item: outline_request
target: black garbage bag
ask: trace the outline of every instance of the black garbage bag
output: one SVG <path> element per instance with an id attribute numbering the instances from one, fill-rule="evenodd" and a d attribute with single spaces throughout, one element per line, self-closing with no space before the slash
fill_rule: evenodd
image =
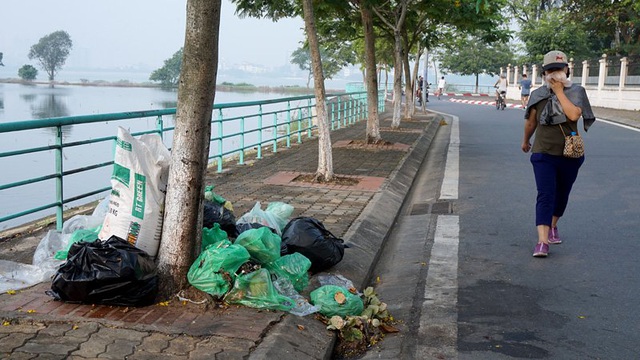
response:
<path id="1" fill-rule="evenodd" d="M 289 254 L 296 253 L 300 253 L 309 259 L 311 262 L 310 272 L 314 273 L 328 269 L 341 261 L 343 257 L 345 245 L 343 240 L 338 238 L 325 228 L 321 221 L 311 217 L 300 217 L 292 219 L 283 230 L 282 243 L 286 244 L 286 248 Z"/>
<path id="2" fill-rule="evenodd" d="M 236 220 L 232 211 L 224 207 L 223 204 L 219 204 L 205 199 L 203 209 L 203 227 L 212 228 L 214 223 L 218 223 L 221 229 L 227 233 L 229 237 L 237 238 Z"/>
<path id="3" fill-rule="evenodd" d="M 152 258 L 144 251 L 115 236 L 105 241 L 81 242 L 73 244 L 69 250 L 66 262 L 62 264 L 53 278 L 51 290 L 46 293 L 60 301 L 125 306 L 145 306 L 153 304 L 158 290 L 157 268 Z"/>

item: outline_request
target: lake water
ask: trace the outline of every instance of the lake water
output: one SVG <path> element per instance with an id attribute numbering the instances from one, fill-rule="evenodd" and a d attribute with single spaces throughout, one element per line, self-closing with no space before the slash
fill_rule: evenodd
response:
<path id="1" fill-rule="evenodd" d="M 56 85 L 53 89 L 46 85 L 0 84 L 0 123 L 46 118 L 173 108 L 177 106 L 177 91 L 154 88 L 71 86 Z M 0 158 L 0 185 L 35 177 L 44 176 L 55 172 L 54 151 Z M 55 202 L 54 179 L 43 182 L 0 191 L 0 216 Z M 155 118 L 147 118 L 67 126 L 62 129 L 65 143 L 117 135 L 117 126 L 122 126 L 133 132 L 155 128 Z M 99 163 L 113 160 L 113 142 L 106 142 L 92 145 L 68 148 L 64 150 L 63 162 L 65 171 Z M 0 152 L 12 151 L 55 144 L 55 129 L 48 128 L 13 133 L 0 133 Z M 65 177 L 64 190 L 65 199 L 102 187 L 108 187 L 110 183 L 111 167 L 104 167 L 80 174 Z M 292 96 L 281 93 L 243 93 L 216 91 L 216 104 L 264 100 Z M 55 212 L 51 209 L 44 212 L 30 215 L 0 223 L 0 231 Z M 174 116 L 164 116 L 164 127 L 174 126 Z M 104 197 L 97 195 L 69 205 L 74 206 Z M 236 132 L 240 129 L 225 125 L 225 133 Z M 171 146 L 171 132 L 165 139 L 165 145 Z M 225 116 L 235 116 L 231 110 L 225 110 Z M 256 141 L 248 137 L 247 142 Z M 214 126 L 212 137 L 216 134 Z"/>

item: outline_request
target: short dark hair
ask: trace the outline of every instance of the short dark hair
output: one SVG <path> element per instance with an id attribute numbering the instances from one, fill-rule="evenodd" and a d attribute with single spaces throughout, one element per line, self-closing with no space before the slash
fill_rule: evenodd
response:
<path id="1" fill-rule="evenodd" d="M 521 75 L 523 76 L 521 77 L 525 77 L 526 79 L 527 75 L 526 73 Z"/>

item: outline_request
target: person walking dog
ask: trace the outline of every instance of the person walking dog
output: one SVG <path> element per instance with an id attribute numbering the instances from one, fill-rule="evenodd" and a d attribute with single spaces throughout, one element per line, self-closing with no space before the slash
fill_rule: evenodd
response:
<path id="1" fill-rule="evenodd" d="M 595 120 L 585 89 L 568 80 L 569 72 L 567 57 L 563 52 L 555 50 L 544 55 L 542 70 L 545 84 L 532 92 L 525 113 L 524 135 L 521 148 L 524 153 L 531 151 L 530 161 L 532 165 L 538 192 L 535 209 L 538 240 L 533 253 L 533 257 L 546 257 L 549 253 L 549 244 L 562 244 L 557 227 L 559 219 L 564 215 L 570 193 L 584 159 L 584 155 L 572 157 L 580 154 L 566 154 L 565 149 L 565 135 L 578 134 L 578 120 L 583 118 L 583 127 L 586 132 Z M 533 145 L 529 142 L 535 133 Z"/>

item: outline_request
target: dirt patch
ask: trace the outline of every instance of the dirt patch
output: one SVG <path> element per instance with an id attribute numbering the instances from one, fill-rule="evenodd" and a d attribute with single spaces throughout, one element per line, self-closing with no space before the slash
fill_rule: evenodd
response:
<path id="1" fill-rule="evenodd" d="M 391 146 L 395 144 L 392 142 L 381 139 L 378 140 L 370 143 L 364 140 L 352 140 L 350 144 L 353 145 L 363 146 L 368 145 L 374 145 Z"/>
<path id="2" fill-rule="evenodd" d="M 337 185 L 344 186 L 354 186 L 359 184 L 360 180 L 356 178 L 336 175 L 329 181 L 320 180 L 316 179 L 315 174 L 303 174 L 299 175 L 293 179 L 293 182 L 299 182 L 315 184 Z"/>

